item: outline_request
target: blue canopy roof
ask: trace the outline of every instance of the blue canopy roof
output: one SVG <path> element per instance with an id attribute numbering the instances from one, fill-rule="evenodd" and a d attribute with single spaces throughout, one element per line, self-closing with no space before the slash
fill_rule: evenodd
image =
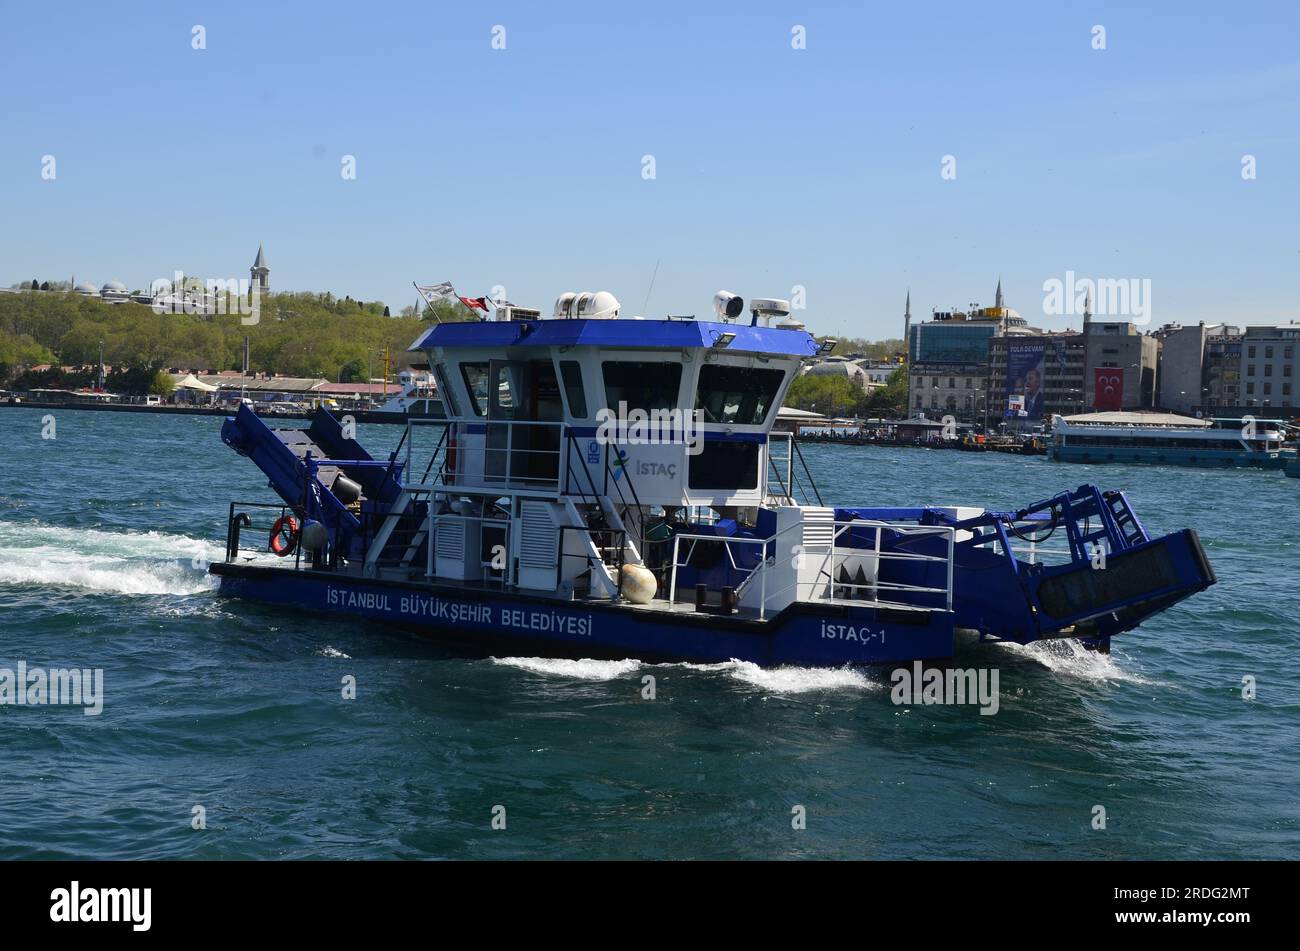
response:
<path id="1" fill-rule="evenodd" d="M 690 320 L 574 319 L 549 319 L 529 321 L 438 323 L 408 349 L 418 352 L 433 347 L 491 347 L 526 346 L 549 347 L 581 345 L 638 348 L 710 348 L 724 332 L 735 336 L 726 349 L 732 351 L 807 356 L 817 354 L 819 344 L 805 331 Z"/>

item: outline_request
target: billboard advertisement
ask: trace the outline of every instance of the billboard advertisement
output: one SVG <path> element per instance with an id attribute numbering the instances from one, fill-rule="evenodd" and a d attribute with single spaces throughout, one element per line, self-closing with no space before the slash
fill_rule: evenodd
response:
<path id="1" fill-rule="evenodd" d="M 1044 419 L 1044 397 L 1043 390 L 1046 342 L 1039 342 L 1012 343 L 1008 344 L 1007 391 L 1007 415 L 1035 421 Z"/>

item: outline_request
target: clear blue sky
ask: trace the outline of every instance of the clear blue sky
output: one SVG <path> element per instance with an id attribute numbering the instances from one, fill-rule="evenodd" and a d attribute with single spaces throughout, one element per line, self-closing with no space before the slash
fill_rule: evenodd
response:
<path id="1" fill-rule="evenodd" d="M 796 283 L 807 287 L 807 322 L 815 331 L 877 338 L 900 333 L 904 293 L 911 288 L 914 313 L 990 299 L 1000 275 L 1010 304 L 1044 327 L 1066 322 L 1042 316 L 1043 281 L 1065 275 L 1152 280 L 1153 323 L 1300 318 L 1300 12 L 1296 3 L 693 3 L 84 3 L 6 0 L 0 72 L 0 283 L 69 277 L 142 286 L 177 269 L 202 277 L 245 277 L 260 241 L 265 244 L 274 289 L 326 290 L 399 306 L 414 302 L 409 281 L 448 281 L 475 297 L 503 284 L 514 302 L 548 309 L 560 291 L 608 289 L 640 313 L 656 259 L 661 262 L 646 314 L 706 313 L 714 290 L 725 287 L 746 296 L 788 296 Z M 1242 181 L 1242 155 L 1256 156 L 1258 179 Z M 41 180 L 41 157 L 56 156 L 57 180 Z M 356 156 L 357 180 L 341 179 L 342 155 Z M 205 26 L 207 50 L 191 50 L 192 25 Z M 793 25 L 806 26 L 807 49 L 791 49 Z M 1092 50 L 1093 25 L 1105 26 L 1107 50 Z M 940 161 L 955 155 L 957 179 L 941 179 Z M 642 180 L 642 155 L 655 156 L 657 178 Z M 495 24 L 505 26 L 506 50 L 490 48 Z"/>

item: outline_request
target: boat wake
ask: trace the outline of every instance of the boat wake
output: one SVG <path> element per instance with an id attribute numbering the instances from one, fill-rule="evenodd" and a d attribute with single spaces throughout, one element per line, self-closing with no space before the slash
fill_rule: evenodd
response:
<path id="1" fill-rule="evenodd" d="M 826 668 L 788 666 L 766 668 L 750 662 L 732 660 L 725 663 L 709 665 L 679 665 L 696 670 L 722 673 L 730 678 L 774 694 L 783 695 L 851 690 L 860 691 L 883 689 L 885 685 L 869 678 L 863 671 L 847 667 Z"/>
<path id="2" fill-rule="evenodd" d="M 1041 665 L 1054 674 L 1085 681 L 1130 683 L 1153 686 L 1156 682 L 1123 667 L 1114 654 L 1103 654 L 1086 648 L 1075 639 L 1051 639 L 1024 645 L 1007 642 L 1001 642 L 990 646 L 992 650 L 1007 653 L 1018 659 Z"/>
<path id="3" fill-rule="evenodd" d="M 734 660 L 723 663 L 711 664 L 673 664 L 661 666 L 689 670 L 707 674 L 718 674 L 774 694 L 784 695 L 823 691 L 883 689 L 883 684 L 872 680 L 863 672 L 848 668 L 781 667 L 765 668 L 750 662 Z M 494 663 L 544 675 L 592 681 L 616 680 L 644 668 L 650 670 L 661 669 L 637 660 L 554 659 L 539 657 L 506 657 L 492 659 Z"/>
<path id="4" fill-rule="evenodd" d="M 217 584 L 206 572 L 208 561 L 222 556 L 222 551 L 211 543 L 182 535 L 155 532 L 121 533 L 89 529 L 71 529 L 34 522 L 0 522 L 0 585 L 63 588 L 129 595 L 192 595 L 214 590 Z"/>
<path id="5" fill-rule="evenodd" d="M 537 674 L 595 681 L 613 680 L 626 675 L 642 666 L 641 662 L 633 659 L 611 660 L 582 659 L 578 660 L 536 657 L 492 657 L 493 664 L 514 667 Z"/>

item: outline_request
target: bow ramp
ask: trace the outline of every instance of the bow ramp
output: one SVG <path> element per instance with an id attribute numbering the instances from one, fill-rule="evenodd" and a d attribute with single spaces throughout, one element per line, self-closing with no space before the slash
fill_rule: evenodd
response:
<path id="1" fill-rule="evenodd" d="M 1012 513 L 932 507 L 914 510 L 837 509 L 838 518 L 916 518 L 919 524 L 950 525 L 956 532 L 953 561 L 954 619 L 957 627 L 977 631 L 981 637 L 1026 643 L 1043 638 L 1078 637 L 1091 646 L 1107 649 L 1110 637 L 1138 626 L 1145 619 L 1217 582 L 1196 531 L 1187 528 L 1155 539 L 1148 534 L 1123 493 L 1084 485 Z M 922 537 L 906 544 L 919 552 L 932 543 Z"/>
<path id="2" fill-rule="evenodd" d="M 363 526 L 383 524 L 392 514 L 394 522 L 413 519 L 424 514 L 403 490 L 404 462 L 396 460 L 397 452 L 388 460 L 376 460 L 354 439 L 346 435 L 343 425 L 324 409 L 318 409 L 307 428 L 272 429 L 245 404 L 235 417 L 226 418 L 221 431 L 223 442 L 255 463 L 268 478 L 268 485 L 296 517 L 323 525 L 328 533 L 328 550 L 356 558 L 362 554 L 358 547 L 364 535 Z M 391 526 L 384 541 L 391 542 L 394 534 Z"/>

